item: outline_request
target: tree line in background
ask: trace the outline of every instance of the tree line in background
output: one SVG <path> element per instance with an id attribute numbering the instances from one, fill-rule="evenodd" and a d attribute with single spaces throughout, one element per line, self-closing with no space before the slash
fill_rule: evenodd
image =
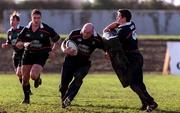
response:
<path id="1" fill-rule="evenodd" d="M 169 10 L 176 9 L 180 9 L 180 7 L 178 6 L 176 6 L 170 3 L 166 3 L 165 1 L 161 0 L 150 0 L 139 2 L 139 0 L 95 0 L 95 3 L 93 4 L 89 3 L 85 3 L 83 6 L 84 9 L 117 9 L 122 8 L 135 9 L 139 10 L 138 9 L 154 10 L 158 9 Z"/>
<path id="2" fill-rule="evenodd" d="M 180 9 L 180 6 L 175 6 L 171 3 L 167 3 L 163 0 L 146 0 L 139 2 L 141 0 L 94 0 L 94 3 L 91 2 L 91 0 L 81 0 L 81 1 L 85 1 L 80 3 L 80 1 L 80 0 L 42 0 L 29 0 L 22 2 L 17 3 L 12 0 L 1 0 L 0 3 L 0 10 L 9 9 L 31 9 L 35 8 L 44 9 L 117 9 L 121 8 L 136 9 L 161 9 L 165 10 Z M 75 3 L 78 3 L 78 1 L 80 5 L 75 5 Z M 173 0 L 172 1 L 173 3 Z"/>

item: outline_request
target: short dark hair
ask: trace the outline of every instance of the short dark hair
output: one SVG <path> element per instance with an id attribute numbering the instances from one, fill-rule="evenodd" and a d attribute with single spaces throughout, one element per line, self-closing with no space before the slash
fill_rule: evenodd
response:
<path id="1" fill-rule="evenodd" d="M 131 12 L 127 9 L 119 9 L 118 11 L 121 15 L 122 17 L 126 17 L 126 21 L 129 22 L 131 20 L 132 16 Z"/>
<path id="2" fill-rule="evenodd" d="M 12 19 L 16 18 L 17 21 L 20 21 L 19 13 L 16 11 L 14 11 L 10 16 L 10 18 L 14 18 Z"/>
<path id="3" fill-rule="evenodd" d="M 31 12 L 31 16 L 35 14 L 40 15 L 41 17 L 41 13 L 40 10 L 36 9 L 33 9 Z"/>

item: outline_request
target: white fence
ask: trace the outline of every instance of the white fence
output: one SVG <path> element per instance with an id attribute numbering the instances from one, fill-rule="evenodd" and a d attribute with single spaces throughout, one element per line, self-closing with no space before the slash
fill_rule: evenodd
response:
<path id="1" fill-rule="evenodd" d="M 66 34 L 70 32 L 71 30 L 82 27 L 83 24 L 87 22 L 92 22 L 95 26 L 96 30 L 100 33 L 102 33 L 102 30 L 106 25 L 115 20 L 116 12 L 115 10 L 41 10 L 43 15 L 43 21 L 54 28 L 58 33 L 62 34 Z M 180 11 L 173 11 L 157 10 L 159 11 L 153 10 L 149 11 L 143 10 L 134 10 L 132 11 L 133 15 L 133 19 L 136 23 L 137 29 L 138 34 L 157 34 L 172 35 L 176 35 L 180 34 Z M 9 16 L 12 11 L 13 10 L 5 10 L 3 16 L 3 32 L 5 32 L 9 27 Z M 26 25 L 30 19 L 30 10 L 20 10 L 21 16 L 21 23 L 22 25 Z"/>

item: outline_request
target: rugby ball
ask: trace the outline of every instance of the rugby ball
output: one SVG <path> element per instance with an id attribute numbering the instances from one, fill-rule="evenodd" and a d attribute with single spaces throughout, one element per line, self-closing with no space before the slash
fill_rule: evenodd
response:
<path id="1" fill-rule="evenodd" d="M 76 53 L 75 54 L 76 56 L 78 52 L 78 48 L 77 45 L 74 41 L 70 40 L 67 40 L 65 45 L 67 49 L 69 47 L 70 47 L 74 50 L 75 50 Z"/>
<path id="2" fill-rule="evenodd" d="M 111 39 L 112 38 L 117 35 L 117 31 L 114 29 L 111 30 L 107 32 L 104 32 L 103 34 L 103 38 L 107 40 Z"/>

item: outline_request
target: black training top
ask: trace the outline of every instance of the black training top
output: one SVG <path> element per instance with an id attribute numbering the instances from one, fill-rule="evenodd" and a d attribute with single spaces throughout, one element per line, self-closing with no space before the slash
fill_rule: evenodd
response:
<path id="1" fill-rule="evenodd" d="M 117 32 L 117 36 L 120 40 L 120 41 L 122 44 L 122 46 L 125 51 L 130 51 L 139 49 L 138 48 L 138 43 L 137 39 L 136 28 L 134 22 L 130 21 L 132 22 L 128 22 L 122 25 L 118 26 L 117 30 L 116 28 Z"/>
<path id="2" fill-rule="evenodd" d="M 10 44 L 10 46 L 11 44 L 13 48 L 16 53 L 23 53 L 24 49 L 19 49 L 15 46 L 16 44 L 17 38 L 19 35 L 19 34 L 23 28 L 23 27 L 18 25 L 16 29 L 14 29 L 11 27 L 7 32 L 7 38 L 6 43 Z"/>
<path id="3" fill-rule="evenodd" d="M 94 32 L 94 33 L 91 37 L 87 39 L 83 39 L 83 35 L 79 32 L 81 32 L 81 30 L 75 30 L 71 32 L 66 40 L 73 40 L 76 44 L 78 48 L 78 54 L 75 56 L 66 56 L 66 58 L 64 59 L 68 60 L 75 61 L 80 64 L 82 64 L 88 62 L 90 57 L 92 53 L 96 48 L 103 49 L 104 49 L 103 43 L 102 39 L 100 35 Z"/>
<path id="4" fill-rule="evenodd" d="M 58 41 L 60 37 L 54 30 L 54 29 L 43 23 L 41 23 L 40 27 L 34 32 L 32 31 L 32 27 L 31 22 L 23 29 L 18 38 L 18 41 L 27 42 L 29 42 L 30 43 L 28 47 L 25 48 L 25 51 L 38 52 L 47 52 L 51 51 L 51 41 L 56 42 Z"/>

